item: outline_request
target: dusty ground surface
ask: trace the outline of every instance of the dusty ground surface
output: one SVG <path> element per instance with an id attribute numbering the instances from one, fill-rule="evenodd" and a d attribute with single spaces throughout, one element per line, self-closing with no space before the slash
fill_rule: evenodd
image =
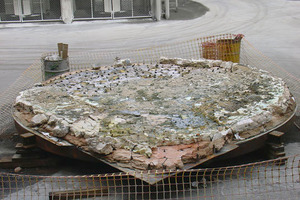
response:
<path id="1" fill-rule="evenodd" d="M 225 2 L 221 0 L 196 0 L 201 3 L 210 10 L 205 15 L 198 13 L 201 17 L 190 20 L 179 20 L 154 22 L 145 19 L 145 23 L 136 22 L 132 24 L 130 20 L 112 21 L 103 21 L 77 22 L 68 25 L 47 23 L 43 24 L 1 24 L 0 39 L 1 44 L 0 47 L 1 55 L 0 68 L 1 72 L 0 77 L 1 82 L 0 91 L 4 91 L 35 59 L 39 59 L 42 52 L 56 51 L 56 43 L 61 42 L 68 43 L 70 48 L 70 52 L 121 49 L 133 49 L 167 43 L 186 40 L 200 36 L 206 36 L 224 33 L 242 33 L 254 46 L 280 65 L 296 76 L 300 76 L 298 68 L 300 48 L 298 35 L 300 34 L 299 15 L 300 1 L 277 0 L 273 1 L 263 0 L 244 1 L 234 0 L 230 0 Z"/>
<path id="2" fill-rule="evenodd" d="M 300 77 L 299 62 L 300 64 L 300 42 L 299 38 L 300 32 L 300 1 L 278 0 L 271 1 L 267 0 L 249 0 L 245 1 L 235 0 L 222 1 L 224 0 L 196 0 L 206 6 L 209 10 L 204 16 L 190 20 L 180 21 L 182 20 L 154 22 L 148 20 L 140 21 L 112 21 L 76 22 L 70 25 L 56 24 L 21 24 L 11 25 L 1 24 L 0 36 L 0 49 L 1 53 L 0 58 L 0 93 L 6 90 L 16 79 L 35 59 L 39 59 L 42 52 L 56 51 L 56 43 L 61 42 L 70 44 L 71 53 L 81 51 L 89 51 L 111 49 L 122 49 L 146 47 L 154 45 L 186 40 L 200 36 L 207 36 L 222 33 L 243 33 L 250 42 L 258 49 L 288 71 L 298 78 Z M 300 151 L 300 143 L 299 130 L 295 127 L 291 127 L 291 130 L 286 133 L 286 144 L 285 148 L 287 155 L 294 155 Z M 83 166 L 77 163 L 71 163 L 66 159 L 63 165 L 64 169 L 58 172 L 56 175 L 77 174 L 82 173 L 81 169 Z M 1 152 L 8 153 L 15 152 L 7 142 L 1 141 Z M 248 159 L 241 161 L 244 157 L 232 161 L 232 163 L 223 163 L 220 165 L 231 164 L 236 164 L 240 162 L 248 162 Z M 86 173 L 98 173 L 102 167 L 95 167 L 94 171 Z M 290 195 L 291 199 L 299 199 L 299 195 L 295 196 Z M 28 173 L 40 173 L 33 170 Z M 281 199 L 278 195 L 277 199 Z M 10 138 L 3 138 L 6 140 Z"/>

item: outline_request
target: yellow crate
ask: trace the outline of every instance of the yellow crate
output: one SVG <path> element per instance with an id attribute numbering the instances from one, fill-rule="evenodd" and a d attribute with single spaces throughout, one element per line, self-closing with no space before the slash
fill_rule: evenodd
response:
<path id="1" fill-rule="evenodd" d="M 237 39 L 221 39 L 217 41 L 217 54 L 218 54 L 217 58 L 220 60 L 227 61 L 231 61 L 237 63 L 239 63 L 240 59 L 240 50 L 241 40 Z"/>

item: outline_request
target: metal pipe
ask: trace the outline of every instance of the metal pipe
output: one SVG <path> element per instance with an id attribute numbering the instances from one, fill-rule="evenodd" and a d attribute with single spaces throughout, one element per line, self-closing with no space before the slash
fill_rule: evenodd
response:
<path id="1" fill-rule="evenodd" d="M 93 0 L 91 0 L 91 18 L 94 18 L 94 14 L 93 9 L 94 11 L 93 6 Z"/>
<path id="2" fill-rule="evenodd" d="M 43 17 L 43 4 L 42 0 L 40 0 L 40 8 L 41 16 L 41 20 L 45 19 Z"/>
<path id="3" fill-rule="evenodd" d="M 160 0 L 156 0 L 155 3 L 156 4 L 155 9 L 155 17 L 157 21 L 160 21 L 161 20 L 162 8 L 162 1 Z"/>
<path id="4" fill-rule="evenodd" d="M 132 14 L 132 18 L 134 15 L 134 11 L 133 8 L 134 10 L 133 5 L 133 0 L 131 0 L 131 4 Z"/>
<path id="5" fill-rule="evenodd" d="M 168 19 L 170 18 L 170 4 L 169 0 L 165 0 L 165 18 Z"/>

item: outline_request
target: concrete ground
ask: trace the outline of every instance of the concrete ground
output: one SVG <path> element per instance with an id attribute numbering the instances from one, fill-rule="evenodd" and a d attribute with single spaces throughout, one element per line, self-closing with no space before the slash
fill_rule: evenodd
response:
<path id="1" fill-rule="evenodd" d="M 7 89 L 28 66 L 35 60 L 39 59 L 42 52 L 56 51 L 56 43 L 61 42 L 69 44 L 70 54 L 77 52 L 108 50 L 134 49 L 156 45 L 161 45 L 190 39 L 198 37 L 226 33 L 240 33 L 244 34 L 247 40 L 263 53 L 296 77 L 300 79 L 300 11 L 300 1 L 294 0 L 206 0 L 194 0 L 190 5 L 186 4 L 178 10 L 178 13 L 171 12 L 171 16 L 173 20 L 166 20 L 155 22 L 148 19 L 137 20 L 100 21 L 78 22 L 69 25 L 58 23 L 12 24 L 0 24 L 0 94 Z M 286 151 L 287 155 L 294 155 L 300 152 L 300 134 L 297 128 L 293 127 L 286 137 Z"/>
<path id="2" fill-rule="evenodd" d="M 195 0 L 209 9 L 202 17 L 203 9 L 199 14 L 201 17 L 189 20 L 177 20 L 153 22 L 148 20 L 141 20 L 137 23 L 133 23 L 129 20 L 107 21 L 73 22 L 73 24 L 47 23 L 42 24 L 38 23 L 34 24 L 0 24 L 0 93 L 4 91 L 34 60 L 40 58 L 41 53 L 56 50 L 56 44 L 59 42 L 68 43 L 71 52 L 78 51 L 111 50 L 116 49 L 133 49 L 186 40 L 197 37 L 225 33 L 241 33 L 245 35 L 247 40 L 269 57 L 295 75 L 300 77 L 300 71 L 298 65 L 300 61 L 300 19 L 300 1 L 276 0 L 271 1 L 267 0 Z"/>

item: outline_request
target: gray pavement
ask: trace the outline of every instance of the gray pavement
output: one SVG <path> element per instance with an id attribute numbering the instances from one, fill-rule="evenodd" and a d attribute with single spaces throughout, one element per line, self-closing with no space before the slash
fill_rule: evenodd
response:
<path id="1" fill-rule="evenodd" d="M 40 57 L 43 52 L 56 51 L 56 43 L 60 42 L 69 43 L 70 53 L 79 52 L 107 50 L 134 49 L 182 41 L 198 37 L 226 33 L 241 33 L 245 35 L 247 40 L 263 53 L 296 77 L 300 78 L 300 5 L 300 1 L 276 0 L 196 0 L 194 1 L 202 4 L 210 10 L 192 10 L 191 16 L 195 16 L 195 12 L 199 12 L 197 18 L 191 17 L 187 20 L 183 17 L 176 20 L 165 20 L 158 22 L 154 22 L 150 20 L 128 20 L 106 21 L 75 22 L 67 25 L 59 23 L 43 24 L 39 23 L 31 24 L 0 24 L 0 94 L 7 89 L 28 66 Z M 300 152 L 300 141 L 299 130 L 294 127 L 286 137 L 287 143 L 285 148 L 287 155 L 294 155 Z M 299 195 L 291 198 L 298 199 Z"/>
<path id="2" fill-rule="evenodd" d="M 134 49 L 183 41 L 198 37 L 226 33 L 241 33 L 245 35 L 247 40 L 255 47 L 297 78 L 300 79 L 300 1 L 276 0 L 229 0 L 225 1 L 221 0 L 196 0 L 180 7 L 177 13 L 172 15 L 183 20 L 166 20 L 155 22 L 149 19 L 133 20 L 100 21 L 78 22 L 71 24 L 52 23 L 12 24 L 0 24 L 0 94 L 8 88 L 17 78 L 20 74 L 36 60 L 40 59 L 41 53 L 52 51 L 56 51 L 56 45 L 58 42 L 69 43 L 70 53 L 79 52 L 87 52 L 111 50 Z M 185 13 L 189 10 L 195 14 L 189 16 Z M 291 154 L 295 153 L 291 147 Z M 199 18 L 193 18 L 196 14 Z M 180 10 L 186 11 L 180 13 Z M 295 148 L 300 151 L 300 148 Z"/>
<path id="3" fill-rule="evenodd" d="M 44 52 L 55 51 L 57 42 L 69 43 L 71 52 L 103 50 L 126 49 L 133 49 L 187 40 L 195 37 L 206 36 L 223 33 L 243 33 L 246 37 L 254 46 L 290 72 L 300 77 L 300 72 L 298 63 L 300 63 L 300 21 L 300 1 L 276 0 L 271 1 L 267 0 L 229 0 L 225 1 L 221 0 L 194 0 L 208 7 L 209 11 L 202 16 L 191 20 L 178 20 L 154 22 L 148 20 L 144 20 L 145 23 L 132 23 L 128 20 L 106 21 L 75 22 L 72 24 L 15 24 L 11 25 L 5 24 L 0 24 L 0 93 L 4 91 L 16 78 L 25 69 Z"/>

